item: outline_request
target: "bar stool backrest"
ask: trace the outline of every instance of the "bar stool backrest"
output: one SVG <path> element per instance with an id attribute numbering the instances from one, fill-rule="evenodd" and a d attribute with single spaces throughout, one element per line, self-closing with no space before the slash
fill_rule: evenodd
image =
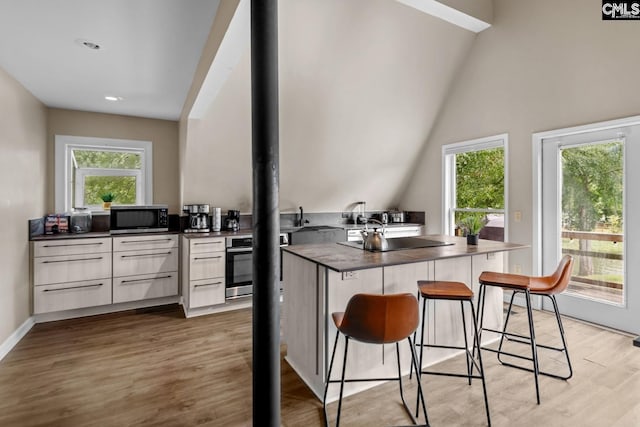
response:
<path id="1" fill-rule="evenodd" d="M 565 255 L 561 260 L 556 270 L 552 275 L 538 278 L 537 280 L 546 282 L 548 289 L 545 293 L 552 294 L 557 294 L 563 292 L 568 286 L 571 276 L 573 264 L 573 258 L 569 255 Z"/>
<path id="2" fill-rule="evenodd" d="M 355 294 L 348 302 L 342 321 L 339 326 L 340 331 L 345 335 L 363 342 L 379 344 L 398 342 L 410 336 L 417 328 L 419 321 L 418 302 L 414 295 L 406 293 L 402 294 L 376 295 L 372 294 Z"/>

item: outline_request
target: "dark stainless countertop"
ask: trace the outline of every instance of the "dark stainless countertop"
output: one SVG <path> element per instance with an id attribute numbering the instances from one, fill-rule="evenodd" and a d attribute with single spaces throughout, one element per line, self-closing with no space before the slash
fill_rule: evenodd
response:
<path id="1" fill-rule="evenodd" d="M 371 252 L 335 243 L 300 245 L 282 247 L 283 251 L 296 255 L 338 272 L 349 271 L 434 260 L 522 249 L 529 247 L 529 245 L 484 240 L 480 240 L 478 245 L 468 245 L 464 237 L 437 235 L 419 236 L 431 240 L 436 240 L 453 243 L 453 245 L 392 251 L 388 252 Z"/>

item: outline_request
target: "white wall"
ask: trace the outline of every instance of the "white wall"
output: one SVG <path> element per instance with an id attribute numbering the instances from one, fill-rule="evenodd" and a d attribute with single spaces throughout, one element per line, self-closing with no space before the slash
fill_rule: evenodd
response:
<path id="1" fill-rule="evenodd" d="M 282 212 L 292 212 L 301 204 L 308 212 L 339 211 L 360 200 L 365 200 L 369 209 L 388 208 L 398 204 L 398 195 L 406 184 L 408 173 L 431 129 L 450 84 L 476 35 L 396 2 L 385 0 L 284 0 L 279 3 L 280 141 L 280 202 Z M 205 202 L 226 209 L 237 208 L 244 212 L 251 211 L 251 146 L 250 55 L 247 51 L 203 119 L 189 122 L 183 159 L 183 203 Z"/>
<path id="2" fill-rule="evenodd" d="M 404 208 L 427 211 L 429 232 L 441 232 L 441 145 L 503 133 L 509 133 L 509 204 L 509 241 L 532 244 L 532 133 L 640 114 L 640 99 L 638 93 L 640 22 L 601 21 L 601 2 L 596 0 L 495 0 L 493 27 L 479 34 L 469 55 L 453 85 L 437 124 L 416 164 L 411 184 L 402 198 Z M 510 267 L 521 263 L 524 272 L 531 272 L 531 251 L 516 251 L 510 258 Z M 522 222 L 513 221 L 513 211 L 522 211 Z"/>
<path id="3" fill-rule="evenodd" d="M 27 221 L 45 214 L 47 169 L 46 154 L 46 108 L 16 81 L 0 68 L 0 168 L 0 264 L 0 344 L 30 317 L 29 245 Z"/>

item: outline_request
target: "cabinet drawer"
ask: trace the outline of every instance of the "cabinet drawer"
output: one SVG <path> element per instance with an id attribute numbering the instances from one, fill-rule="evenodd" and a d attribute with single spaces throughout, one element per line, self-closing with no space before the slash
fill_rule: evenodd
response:
<path id="1" fill-rule="evenodd" d="M 112 297 L 111 288 L 111 279 L 101 279 L 103 280 L 84 281 L 38 286 L 34 287 L 34 313 L 36 314 L 88 307 L 111 304 Z"/>
<path id="2" fill-rule="evenodd" d="M 78 254 L 100 253 L 111 252 L 111 238 L 93 238 L 89 239 L 72 239 L 45 241 L 34 242 L 34 257 L 71 255 Z"/>
<path id="3" fill-rule="evenodd" d="M 156 275 L 141 275 L 116 278 L 113 279 L 113 303 L 117 303 L 164 297 L 178 295 L 178 276 L 176 272 Z"/>
<path id="4" fill-rule="evenodd" d="M 217 279 L 193 280 L 190 282 L 189 301 L 189 308 L 208 306 L 225 303 L 225 288 L 224 279 L 219 278 Z"/>
<path id="5" fill-rule="evenodd" d="M 113 252 L 140 250 L 163 249 L 178 248 L 178 234 L 173 234 L 171 235 L 134 236 L 129 236 L 113 237 Z"/>
<path id="6" fill-rule="evenodd" d="M 190 256 L 189 275 L 189 281 L 224 277 L 225 269 L 225 255 L 223 251 L 218 253 L 208 253 L 198 254 Z"/>
<path id="7" fill-rule="evenodd" d="M 55 256 L 34 258 L 34 285 L 38 285 L 80 281 L 99 279 L 111 277 L 111 254 L 106 253 L 92 254 L 61 256 Z"/>
<path id="8" fill-rule="evenodd" d="M 178 248 L 173 249 L 147 250 L 136 251 L 116 252 L 113 253 L 113 276 L 118 277 L 145 274 L 155 274 L 165 272 L 176 272 L 178 269 Z"/>
<path id="9" fill-rule="evenodd" d="M 190 254 L 225 251 L 225 238 L 195 238 L 190 240 Z"/>

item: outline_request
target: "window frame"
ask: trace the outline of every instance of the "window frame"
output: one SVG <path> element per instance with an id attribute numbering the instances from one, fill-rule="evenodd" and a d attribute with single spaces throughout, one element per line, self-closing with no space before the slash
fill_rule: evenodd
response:
<path id="1" fill-rule="evenodd" d="M 504 215 L 504 241 L 508 240 L 508 155 L 508 133 L 496 135 L 449 144 L 442 145 L 442 180 L 443 184 L 442 203 L 442 226 L 443 234 L 448 235 L 453 235 L 455 230 L 455 212 L 479 212 L 500 213 Z M 455 155 L 465 153 L 486 150 L 496 148 L 502 148 L 504 155 L 504 209 L 464 208 L 456 208 L 456 172 Z"/>
<path id="2" fill-rule="evenodd" d="M 153 204 L 153 154 L 151 141 L 115 139 L 107 138 L 84 137 L 65 135 L 55 135 L 55 166 L 54 170 L 55 180 L 55 212 L 67 212 L 73 210 L 72 201 L 76 189 L 73 180 L 73 149 L 104 151 L 125 151 L 134 152 L 141 155 L 140 183 L 141 195 L 136 205 L 148 205 Z M 108 168 L 97 168 L 93 170 L 105 170 Z M 91 209 L 95 212 L 101 212 L 102 209 L 97 210 Z"/>

